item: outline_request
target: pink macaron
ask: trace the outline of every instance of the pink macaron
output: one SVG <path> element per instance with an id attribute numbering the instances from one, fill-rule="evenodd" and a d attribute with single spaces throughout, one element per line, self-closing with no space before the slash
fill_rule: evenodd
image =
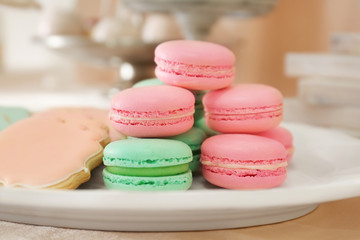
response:
<path id="1" fill-rule="evenodd" d="M 262 132 L 255 135 L 266 137 L 277 141 L 284 145 L 287 151 L 287 155 L 286 158 L 288 163 L 289 163 L 293 155 L 294 151 L 293 141 L 293 137 L 290 131 L 283 127 L 280 126 L 273 128 L 264 132 Z"/>
<path id="2" fill-rule="evenodd" d="M 279 125 L 283 116 L 283 96 L 277 89 L 270 86 L 259 84 L 242 84 L 218 90 L 210 91 L 203 97 L 203 101 L 205 112 L 206 124 L 213 130 L 224 133 L 258 133 L 275 127 Z"/>
<path id="3" fill-rule="evenodd" d="M 155 72 L 156 76 L 162 81 L 168 84 L 195 90 L 203 90 L 218 89 L 230 86 L 234 79 L 235 71 L 234 67 L 235 59 L 235 55 L 226 47 L 213 43 L 200 41 L 182 40 L 164 42 L 156 47 L 155 52 L 155 61 L 157 65 Z"/>
<path id="4" fill-rule="evenodd" d="M 194 112 L 194 105 L 195 99 L 193 94 L 188 90 L 172 86 L 161 85 L 159 86 L 153 86 L 138 88 L 132 88 L 121 91 L 113 97 L 111 102 L 110 117 L 111 122 L 114 128 L 126 135 L 136 137 L 164 137 L 176 135 L 186 132 L 191 128 L 194 122 L 193 116 Z"/>
<path id="5" fill-rule="evenodd" d="M 283 145 L 276 141 L 268 138 L 247 134 L 223 134 L 211 137 L 204 141 L 201 148 L 201 153 L 202 173 L 205 179 L 214 185 L 225 188 L 232 189 L 261 189 L 272 188 L 280 185 L 285 181 L 287 173 L 286 151 Z"/>

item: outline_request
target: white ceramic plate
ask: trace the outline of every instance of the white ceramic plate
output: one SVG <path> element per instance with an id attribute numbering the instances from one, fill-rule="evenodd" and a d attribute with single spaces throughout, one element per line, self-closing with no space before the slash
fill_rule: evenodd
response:
<path id="1" fill-rule="evenodd" d="M 295 218 L 311 212 L 319 203 L 352 197 L 360 195 L 360 140 L 351 137 L 341 133 L 305 125 L 284 123 L 294 134 L 296 148 L 294 157 L 288 169 L 288 177 L 285 183 L 280 187 L 267 190 L 240 191 L 221 189 L 210 185 L 200 176 L 195 177 L 193 187 L 187 192 L 133 192 L 111 191 L 103 189 L 101 173 L 101 168 L 96 170 L 90 182 L 83 185 L 81 189 L 73 191 L 29 190 L 4 188 L 0 189 L 0 219 L 10 221 L 34 224 L 89 229 L 129 231 L 173 231 L 233 228 L 273 223 Z"/>

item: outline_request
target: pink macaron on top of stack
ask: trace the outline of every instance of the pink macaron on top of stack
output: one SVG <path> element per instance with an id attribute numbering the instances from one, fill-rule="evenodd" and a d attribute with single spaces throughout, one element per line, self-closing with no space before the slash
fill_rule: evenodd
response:
<path id="1" fill-rule="evenodd" d="M 177 63 L 182 63 L 198 65 L 218 66 L 231 67 L 235 62 L 235 55 L 227 48 L 223 46 L 214 43 L 198 41 L 186 40 L 173 40 L 175 41 L 170 41 L 160 44 L 155 50 L 155 58 L 161 61 L 167 61 Z"/>
<path id="2" fill-rule="evenodd" d="M 120 110 L 126 112 L 126 111 L 130 112 L 134 111 L 145 114 L 155 114 L 160 112 L 172 114 L 174 110 L 175 111 L 186 111 L 194 108 L 195 97 L 190 91 L 178 87 L 162 85 L 157 86 L 153 86 L 138 88 L 130 88 L 122 91 L 113 97 L 111 104 L 112 109 Z"/>
<path id="3" fill-rule="evenodd" d="M 172 85 L 194 90 L 201 90 L 218 89 L 230 86 L 234 79 L 235 75 L 235 70 L 234 66 L 235 60 L 235 56 L 230 50 L 223 46 L 213 43 L 199 41 L 181 40 L 170 41 L 160 44 L 155 50 L 155 61 L 157 65 L 155 72 L 156 76 L 163 82 Z"/>
<path id="4" fill-rule="evenodd" d="M 270 86 L 259 84 L 240 84 L 231 87 L 213 91 L 208 92 L 203 98 L 203 102 L 205 107 L 205 111 L 211 113 L 220 113 L 239 114 L 243 114 L 274 111 L 282 109 L 283 101 L 283 97 L 281 93 L 277 89 Z"/>
<path id="5" fill-rule="evenodd" d="M 231 164 L 231 163 L 236 164 L 242 162 L 249 162 L 253 163 L 257 161 L 261 164 L 265 161 L 272 161 L 285 162 L 286 155 L 286 151 L 283 145 L 276 141 L 268 138 L 247 134 L 221 134 L 209 138 L 205 140 L 201 148 L 202 156 L 202 161 L 206 161 L 209 160 L 214 163 L 214 162 Z"/>

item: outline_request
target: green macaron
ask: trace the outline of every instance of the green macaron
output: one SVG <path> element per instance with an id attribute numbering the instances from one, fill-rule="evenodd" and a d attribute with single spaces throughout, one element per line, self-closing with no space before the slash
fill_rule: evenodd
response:
<path id="1" fill-rule="evenodd" d="M 219 134 L 219 132 L 213 130 L 207 126 L 205 121 L 205 117 L 204 116 L 199 119 L 194 121 L 194 126 L 203 130 L 207 136 L 208 137 L 213 136 Z"/>
<path id="2" fill-rule="evenodd" d="M 4 107 L 0 106 L 0 131 L 4 129 L 14 123 L 18 121 L 29 117 L 30 116 L 30 112 L 26 109 L 19 107 Z"/>
<path id="3" fill-rule="evenodd" d="M 187 190 L 192 185 L 192 174 L 189 168 L 189 164 L 192 160 L 192 152 L 189 146 L 180 141 L 167 139 L 151 139 L 131 138 L 110 143 L 104 150 L 104 156 L 103 161 L 106 166 L 103 172 L 104 181 L 107 188 L 112 189 L 147 191 L 178 190 Z"/>
<path id="4" fill-rule="evenodd" d="M 195 122 L 198 119 L 202 118 L 204 115 L 204 110 L 202 102 L 202 99 L 206 92 L 207 91 L 193 90 L 191 92 L 194 94 L 195 98 L 195 111 L 194 116 Z"/>
<path id="5" fill-rule="evenodd" d="M 164 83 L 158 79 L 156 78 L 150 78 L 152 79 L 148 79 L 142 80 L 136 83 L 132 86 L 133 88 L 142 87 L 150 86 L 165 85 L 165 83 Z"/>
<path id="6" fill-rule="evenodd" d="M 189 163 L 189 168 L 194 172 L 198 169 L 200 157 L 201 155 L 201 150 L 200 152 L 202 142 L 206 139 L 206 135 L 204 131 L 198 128 L 194 127 L 188 131 L 182 134 L 171 137 L 169 138 L 172 139 L 177 140 L 186 143 L 191 149 L 193 153 L 193 159 L 194 160 Z"/>

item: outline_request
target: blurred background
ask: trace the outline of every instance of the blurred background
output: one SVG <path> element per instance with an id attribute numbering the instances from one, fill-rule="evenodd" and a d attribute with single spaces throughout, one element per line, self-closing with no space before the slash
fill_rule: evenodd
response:
<path id="1" fill-rule="evenodd" d="M 173 39 L 200 39 L 222 44 L 230 48 L 237 56 L 236 69 L 236 83 L 262 83 L 271 85 L 279 89 L 287 98 L 286 105 L 288 109 L 286 118 L 318 125 L 337 128 L 348 132 L 356 136 L 360 135 L 360 2 L 356 0 L 227 0 L 222 1 L 210 0 L 123 0 L 64 0 L 60 1 L 42 0 L 0 0 L 0 90 L 4 93 L 24 91 L 41 91 L 47 93 L 53 93 L 87 89 L 108 92 L 112 89 L 120 89 L 129 87 L 136 81 L 154 76 L 153 50 L 158 43 Z"/>

